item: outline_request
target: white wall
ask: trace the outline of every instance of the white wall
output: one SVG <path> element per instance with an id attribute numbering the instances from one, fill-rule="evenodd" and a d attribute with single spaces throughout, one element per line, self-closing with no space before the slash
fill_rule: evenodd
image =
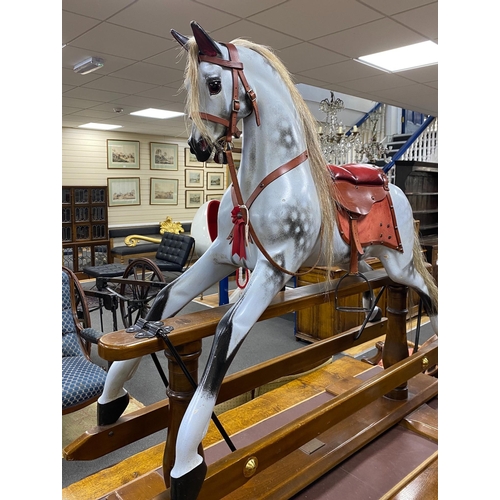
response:
<path id="1" fill-rule="evenodd" d="M 170 215 L 174 222 L 191 222 L 197 209 L 193 208 L 185 209 L 185 173 L 184 150 L 187 146 L 186 139 L 181 140 L 168 137 L 115 132 L 66 128 L 62 128 L 62 186 L 107 186 L 107 179 L 114 177 L 139 177 L 141 204 L 137 206 L 128 206 L 108 207 L 109 227 L 159 223 Z M 140 169 L 107 169 L 107 139 L 140 141 Z M 178 171 L 150 170 L 150 142 L 178 144 Z M 150 178 L 159 178 L 178 179 L 178 205 L 150 205 Z M 207 172 L 223 172 L 227 183 L 227 171 L 225 167 L 199 168 L 204 177 L 203 200 L 209 195 L 222 193 L 224 190 L 207 190 Z"/>

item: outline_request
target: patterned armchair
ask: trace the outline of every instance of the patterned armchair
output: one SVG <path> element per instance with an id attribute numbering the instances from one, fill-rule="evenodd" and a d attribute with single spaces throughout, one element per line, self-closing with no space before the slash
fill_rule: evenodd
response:
<path id="1" fill-rule="evenodd" d="M 92 361 L 90 356 L 92 344 L 97 344 L 102 333 L 90 327 L 90 314 L 83 290 L 75 274 L 67 268 L 62 267 L 62 415 L 74 412 L 96 401 L 102 393 L 107 373 L 105 369 Z"/>

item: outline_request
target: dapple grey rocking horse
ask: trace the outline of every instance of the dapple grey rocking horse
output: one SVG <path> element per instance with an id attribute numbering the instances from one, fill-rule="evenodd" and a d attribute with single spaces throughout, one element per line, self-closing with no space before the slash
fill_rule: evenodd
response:
<path id="1" fill-rule="evenodd" d="M 407 199 L 399 188 L 389 183 L 378 168 L 367 165 L 327 167 L 318 142 L 316 123 L 293 83 L 289 73 L 270 49 L 241 39 L 228 43 L 217 43 L 194 20 L 191 25 L 194 37 L 186 37 L 173 30 L 172 35 L 187 52 L 185 87 L 187 91 L 187 111 L 192 121 L 192 129 L 188 144 L 199 161 L 207 161 L 215 148 L 215 160 L 229 165 L 232 184 L 222 198 L 218 215 L 218 237 L 192 267 L 158 294 L 145 320 L 155 321 L 173 316 L 195 297 L 239 268 L 246 268 L 252 271 L 250 280 L 244 290 L 219 323 L 205 371 L 184 416 L 178 433 L 175 463 L 171 473 L 171 499 L 195 499 L 200 491 L 207 468 L 198 448 L 206 432 L 222 381 L 230 364 L 249 331 L 275 296 L 301 267 L 334 266 L 361 273 L 370 269 L 363 259 L 378 257 L 392 281 L 412 288 L 419 293 L 437 335 L 437 288 L 425 266 L 415 231 L 412 210 Z M 128 404 L 128 395 L 122 386 L 133 374 L 141 360 L 115 361 L 109 371 L 104 392 L 97 407 L 99 424 L 110 424 L 117 420 Z M 242 156 L 238 173 L 234 167 L 231 150 L 233 137 L 241 135 L 235 124 L 243 122 Z"/>

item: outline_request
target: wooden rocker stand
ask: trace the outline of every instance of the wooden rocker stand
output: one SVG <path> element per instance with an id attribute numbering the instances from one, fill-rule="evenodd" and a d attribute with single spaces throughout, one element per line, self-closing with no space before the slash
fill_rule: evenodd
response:
<path id="1" fill-rule="evenodd" d="M 349 357 L 342 358 L 219 416 L 220 420 L 238 449 L 231 453 L 212 422 L 203 443 L 208 471 L 198 499 L 301 499 L 300 492 L 355 454 L 388 430 L 408 428 L 416 435 L 423 435 L 431 454 L 410 473 L 402 475 L 397 484 L 389 486 L 385 498 L 437 498 L 437 411 L 425 403 L 437 398 L 438 379 L 421 373 L 438 362 L 438 345 L 436 339 L 409 357 L 406 336 L 407 288 L 392 283 L 382 269 L 365 274 L 372 288 L 388 286 L 387 318 L 367 325 L 361 338 L 353 342 L 358 327 L 312 344 L 295 351 L 226 377 L 219 394 L 218 404 L 284 376 L 305 372 L 344 350 L 385 335 L 383 355 L 384 368 L 373 367 Z M 93 429 L 63 450 L 67 460 L 86 460 L 96 458 L 168 426 L 167 442 L 163 448 L 163 463 L 132 481 L 117 477 L 115 486 L 108 483 L 100 489 L 97 483 L 99 473 L 63 490 L 63 499 L 72 500 L 80 499 L 77 488 L 90 487 L 86 498 L 117 500 L 123 498 L 166 500 L 170 498 L 168 480 L 174 459 L 177 431 L 193 390 L 173 358 L 167 354 L 169 362 L 169 386 L 166 400 L 122 417 L 114 425 Z M 165 320 L 164 324 L 175 328 L 169 336 L 195 380 L 202 338 L 212 335 L 218 322 L 229 305 Z M 332 301 L 337 279 L 328 286 L 322 283 L 280 292 L 262 316 L 261 320 L 324 303 L 327 298 Z M 132 358 L 165 349 L 159 338 L 138 340 L 123 330 L 103 335 L 99 345 L 99 355 L 109 361 Z M 337 292 L 342 297 L 365 291 L 366 281 L 354 277 L 343 280 Z M 424 496 L 404 496 L 406 492 L 421 488 L 421 479 L 425 477 Z M 398 457 L 392 457 L 391 463 L 398 462 Z"/>

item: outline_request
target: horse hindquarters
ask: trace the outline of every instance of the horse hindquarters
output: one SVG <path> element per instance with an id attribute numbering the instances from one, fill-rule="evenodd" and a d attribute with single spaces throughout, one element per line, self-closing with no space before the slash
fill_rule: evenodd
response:
<path id="1" fill-rule="evenodd" d="M 438 314 L 437 305 L 437 287 L 432 275 L 427 271 L 419 240 L 418 232 L 415 227 L 411 206 L 405 195 L 397 186 L 390 184 L 391 195 L 399 231 L 403 253 L 380 245 L 375 245 L 365 249 L 366 256 L 372 256 L 378 258 L 389 276 L 394 282 L 411 288 L 419 294 L 429 317 L 434 331 L 437 335 L 437 318 Z"/>

